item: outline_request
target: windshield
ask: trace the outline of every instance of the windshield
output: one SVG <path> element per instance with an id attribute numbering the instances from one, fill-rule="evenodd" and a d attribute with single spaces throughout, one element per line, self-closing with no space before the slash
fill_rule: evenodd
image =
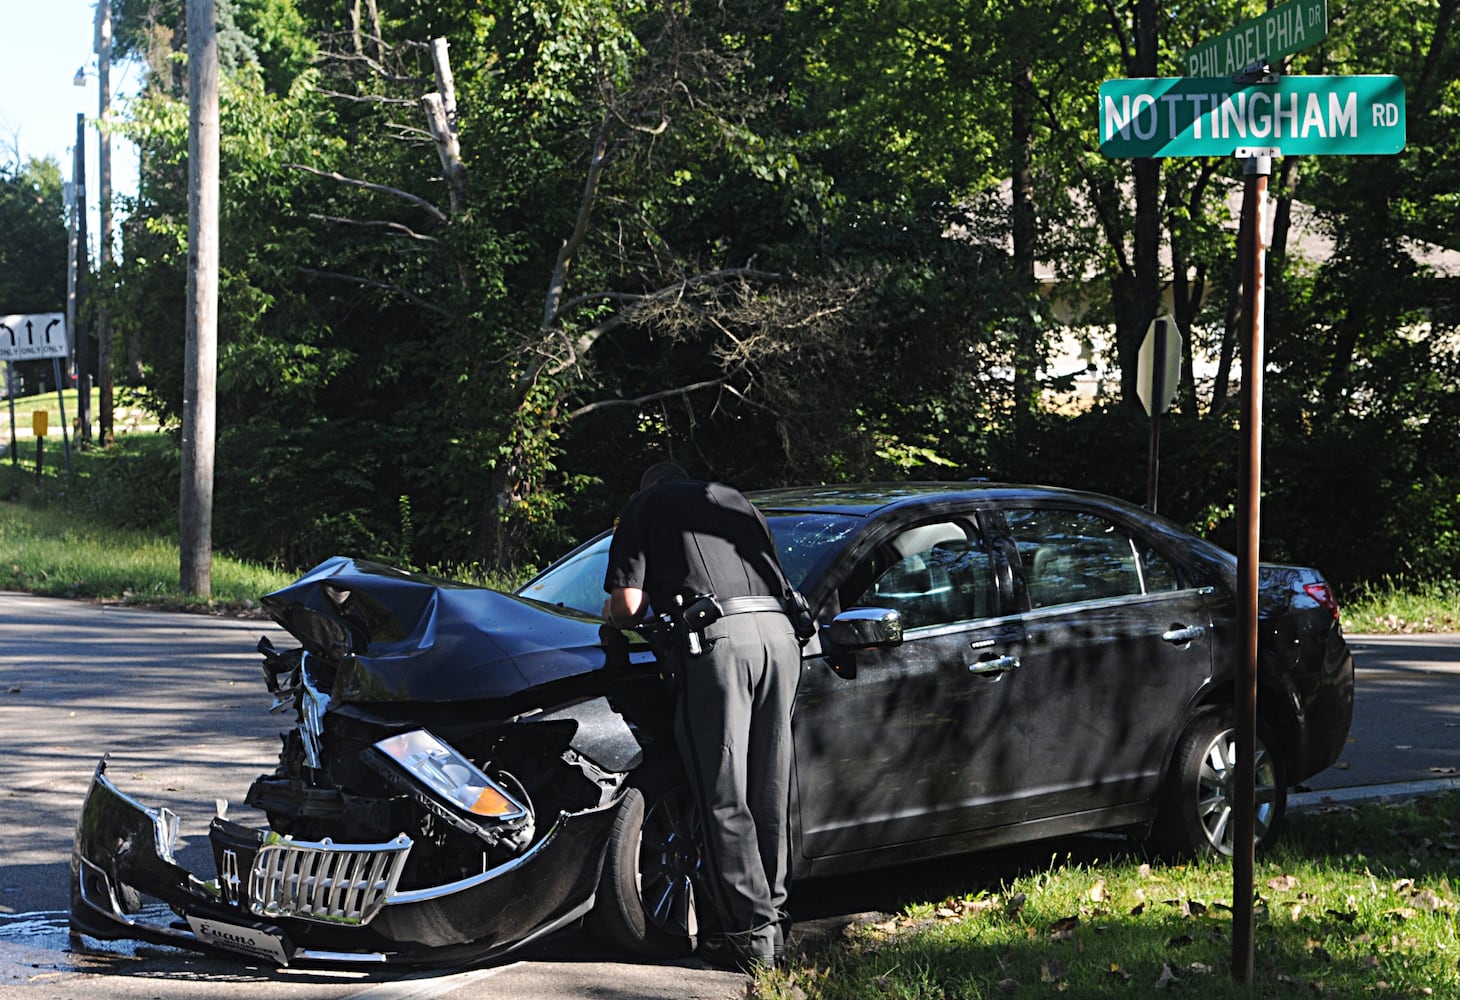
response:
<path id="1" fill-rule="evenodd" d="M 826 566 L 864 521 L 858 517 L 834 514 L 794 512 L 768 514 L 767 518 L 776 541 L 784 571 L 792 585 L 803 592 L 809 590 Z M 575 550 L 519 589 L 516 595 L 544 603 L 578 610 L 596 616 L 600 614 L 606 594 L 603 588 L 611 535 L 606 533 Z"/>

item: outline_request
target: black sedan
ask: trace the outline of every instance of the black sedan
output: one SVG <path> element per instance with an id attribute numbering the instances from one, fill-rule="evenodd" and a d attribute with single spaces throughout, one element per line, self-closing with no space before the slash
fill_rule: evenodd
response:
<path id="1" fill-rule="evenodd" d="M 233 950 L 283 964 L 352 961 L 453 962 L 494 957 L 583 919 L 604 939 L 646 956 L 687 952 L 696 934 L 697 820 L 680 776 L 651 635 L 610 629 L 599 618 L 608 535 L 577 548 L 511 596 L 345 559 L 330 560 L 263 603 L 302 646 L 264 652 L 267 686 L 299 718 L 273 773 L 259 777 L 244 800 L 267 818 L 265 828 L 214 820 L 215 878 L 201 879 L 172 862 L 175 822 L 118 791 L 99 764 L 78 829 L 73 861 L 72 926 L 83 934 Z M 809 599 L 820 630 L 807 647 L 795 714 L 794 875 L 842 872 L 1081 832 L 1123 830 L 1173 854 L 1231 853 L 1236 563 L 1231 555 L 1138 508 L 1106 496 L 1049 488 L 973 482 L 795 488 L 752 495 L 769 520 L 789 576 Z M 1257 836 L 1264 846 L 1278 836 L 1288 787 L 1331 765 L 1344 747 L 1352 712 L 1353 667 L 1330 588 L 1314 569 L 1263 566 L 1258 644 Z M 183 919 L 149 920 L 151 899 Z"/>

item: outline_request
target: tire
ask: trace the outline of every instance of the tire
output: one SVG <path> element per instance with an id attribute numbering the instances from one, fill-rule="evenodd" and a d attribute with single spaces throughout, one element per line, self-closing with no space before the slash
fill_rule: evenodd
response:
<path id="1" fill-rule="evenodd" d="M 693 952 L 697 933 L 695 907 L 702 867 L 698 815 L 686 784 L 679 776 L 629 788 L 611 829 L 594 909 L 586 919 L 587 930 L 605 944 L 645 958 L 680 958 Z"/>
<path id="2" fill-rule="evenodd" d="M 1172 759 L 1150 839 L 1159 853 L 1172 859 L 1199 856 L 1232 856 L 1234 843 L 1232 783 L 1236 766 L 1236 735 L 1230 712 L 1208 711 L 1196 716 L 1182 735 Z M 1278 744 L 1262 719 L 1258 719 L 1255 765 L 1255 848 L 1263 851 L 1276 842 L 1285 815 L 1288 769 Z"/>

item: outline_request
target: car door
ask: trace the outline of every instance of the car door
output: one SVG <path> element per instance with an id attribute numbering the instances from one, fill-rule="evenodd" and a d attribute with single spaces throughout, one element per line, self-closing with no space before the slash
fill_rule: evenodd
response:
<path id="1" fill-rule="evenodd" d="M 1024 819 L 1034 820 L 1140 803 L 1156 796 L 1162 765 L 1194 697 L 1211 675 L 1211 623 L 1204 588 L 1183 579 L 1178 562 L 1146 542 L 1137 528 L 1104 511 L 1032 504 L 1006 507 L 1003 513 L 1017 552 L 1016 589 L 1027 595 L 1022 634 L 1012 652 L 1018 657 L 1025 696 L 1012 712 L 1029 729 L 1029 770 L 1038 777 L 1024 791 Z"/>
<path id="2" fill-rule="evenodd" d="M 794 722 L 802 851 L 811 858 L 913 844 L 1011 821 L 1025 777 L 1026 734 L 1002 724 L 1009 707 L 1003 678 L 1011 663 L 1006 656 L 1021 626 L 1017 616 L 1003 615 L 1008 599 L 996 584 L 999 564 L 973 514 L 922 521 L 889 533 L 855 559 L 839 588 L 842 609 L 891 608 L 901 616 L 903 641 L 885 647 L 833 652 L 841 670 L 815 668 L 804 674 Z"/>

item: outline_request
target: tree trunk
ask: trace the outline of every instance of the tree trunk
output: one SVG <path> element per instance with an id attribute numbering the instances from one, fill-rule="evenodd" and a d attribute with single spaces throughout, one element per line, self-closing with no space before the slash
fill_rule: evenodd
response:
<path id="1" fill-rule="evenodd" d="M 1030 441 L 1032 417 L 1039 393 L 1037 371 L 1040 361 L 1039 332 L 1032 316 L 1037 305 L 1036 242 L 1037 235 L 1032 170 L 1035 99 L 1032 67 L 1026 62 L 1017 59 L 1014 67 L 1011 109 L 1011 132 L 1013 156 L 1011 222 L 1014 267 L 1021 301 L 1016 328 L 1017 341 L 1014 374 L 1014 430 L 1016 443 L 1024 447 Z"/>

